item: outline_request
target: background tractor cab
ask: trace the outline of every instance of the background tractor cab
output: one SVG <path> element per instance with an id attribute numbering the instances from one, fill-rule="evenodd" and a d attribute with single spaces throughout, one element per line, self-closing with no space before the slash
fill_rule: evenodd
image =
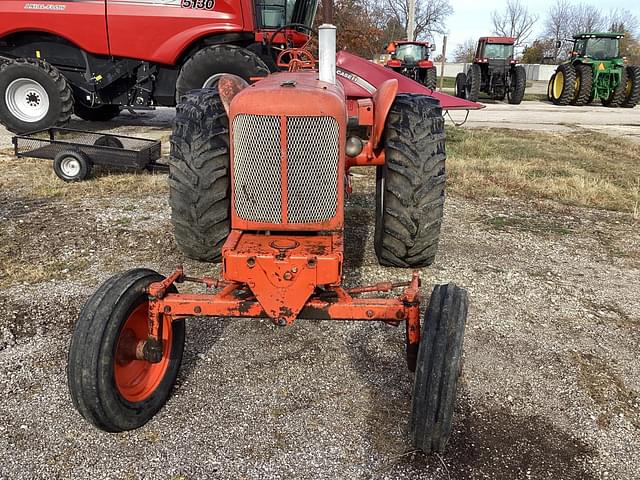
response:
<path id="1" fill-rule="evenodd" d="M 635 107 L 640 99 L 640 66 L 634 65 L 625 66 L 625 59 L 621 56 L 620 47 L 620 40 L 624 37 L 623 33 L 612 32 L 608 33 L 582 33 L 574 35 L 572 47 L 569 60 L 559 66 L 549 82 L 548 93 L 549 100 L 558 105 L 573 105 L 582 106 L 590 103 L 595 99 L 600 99 L 603 105 L 610 107 L 622 107 L 631 108 Z M 555 46 L 560 49 L 562 42 L 558 41 Z"/>
<path id="2" fill-rule="evenodd" d="M 478 99 L 480 92 L 485 93 L 495 100 L 504 100 L 507 96 L 510 104 L 518 104 L 522 101 L 526 85 L 526 72 L 522 66 L 518 66 L 514 54 L 514 47 L 515 39 L 511 37 L 481 37 L 478 42 L 473 63 L 468 69 L 466 73 L 460 73 L 456 78 L 456 96 L 474 101 Z"/>
<path id="3" fill-rule="evenodd" d="M 431 52 L 435 50 L 435 45 L 428 42 L 408 41 L 395 41 L 390 43 L 386 48 L 386 52 L 390 54 L 391 58 L 386 63 L 386 67 L 391 69 L 414 80 L 423 84 L 433 90 L 436 88 L 436 68 L 430 58 Z"/>

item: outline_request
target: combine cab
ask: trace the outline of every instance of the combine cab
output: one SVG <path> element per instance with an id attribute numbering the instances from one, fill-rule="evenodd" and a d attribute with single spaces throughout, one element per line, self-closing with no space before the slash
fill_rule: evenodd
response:
<path id="1" fill-rule="evenodd" d="M 435 45 L 428 42 L 406 41 L 394 41 L 387 46 L 386 51 L 392 56 L 386 63 L 386 67 L 391 69 L 420 83 L 435 91 L 437 75 L 436 68 L 430 58 L 431 52 L 435 50 Z"/>
<path id="2" fill-rule="evenodd" d="M 526 84 L 526 73 L 523 67 L 518 65 L 514 57 L 514 39 L 509 37 L 482 37 L 479 41 L 473 63 L 465 73 L 459 73 L 456 78 L 455 87 L 456 97 L 477 101 L 481 92 L 486 94 L 494 100 L 504 100 L 506 96 L 510 104 L 520 104 L 524 96 Z"/>
<path id="3" fill-rule="evenodd" d="M 620 54 L 620 40 L 625 36 L 621 33 L 582 33 L 574 36 L 570 60 L 558 66 L 549 83 L 548 90 L 548 97 L 555 105 L 570 105 L 583 106 L 589 104 L 595 99 L 600 99 L 603 105 L 610 107 L 620 107 L 631 108 L 635 107 L 640 99 L 640 66 L 634 65 L 627 66 Z M 557 42 L 558 48 L 562 42 Z"/>

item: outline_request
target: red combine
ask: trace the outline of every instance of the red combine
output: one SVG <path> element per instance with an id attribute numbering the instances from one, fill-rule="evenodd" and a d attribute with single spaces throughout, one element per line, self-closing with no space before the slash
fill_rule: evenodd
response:
<path id="1" fill-rule="evenodd" d="M 390 43 L 385 50 L 392 56 L 386 63 L 386 67 L 404 75 L 420 83 L 435 91 L 437 76 L 436 67 L 430 59 L 431 52 L 435 50 L 435 45 L 428 42 L 410 41 L 403 41 L 397 40 Z"/>
<path id="2" fill-rule="evenodd" d="M 428 307 L 421 312 L 423 292 L 417 270 L 405 281 L 343 287 L 345 196 L 350 190 L 348 172 L 355 167 L 377 168 L 375 250 L 381 265 L 418 268 L 432 264 L 438 245 L 445 193 L 445 135 L 442 108 L 425 87 L 384 68 L 348 54 L 335 55 L 335 26 L 320 27 L 318 71 L 312 53 L 295 48 L 287 50 L 290 71 L 271 75 L 250 85 L 237 75 L 222 75 L 216 88 L 191 91 L 179 103 L 171 141 L 170 202 L 176 242 L 188 257 L 222 263 L 219 277 L 191 277 L 180 267 L 166 277 L 147 269 L 135 269 L 109 278 L 86 303 L 77 322 L 69 353 L 68 382 L 75 407 L 87 419 L 102 430 L 114 432 L 137 428 L 151 419 L 167 401 L 181 363 L 187 317 L 264 317 L 285 328 L 300 319 L 372 321 L 405 326 L 407 366 L 415 374 L 410 435 L 415 446 L 427 452 L 443 450 L 451 431 L 467 307 L 467 292 L 451 283 L 433 288 Z M 178 293 L 178 285 L 195 281 L 211 290 L 205 294 Z M 454 108 L 478 108 L 477 104 L 441 95 Z M 395 297 L 381 294 L 401 290 Z"/>

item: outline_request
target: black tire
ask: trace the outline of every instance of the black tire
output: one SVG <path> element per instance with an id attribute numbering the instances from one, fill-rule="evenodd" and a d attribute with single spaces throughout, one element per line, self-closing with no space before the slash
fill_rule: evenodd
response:
<path id="1" fill-rule="evenodd" d="M 466 99 L 466 74 L 463 72 L 457 74 L 455 82 L 455 96 L 459 98 Z"/>
<path id="2" fill-rule="evenodd" d="M 124 146 L 121 140 L 116 137 L 109 135 L 104 135 L 95 140 L 94 145 L 97 146 L 104 146 L 112 148 L 124 149 Z"/>
<path id="3" fill-rule="evenodd" d="M 551 77 L 548 84 L 547 91 L 547 99 L 550 103 L 554 101 L 553 92 L 553 85 L 555 78 L 555 72 Z"/>
<path id="4" fill-rule="evenodd" d="M 73 98 L 71 89 L 64 76 L 53 66 L 43 60 L 29 59 L 17 59 L 13 61 L 0 64 L 0 122 L 9 130 L 16 133 L 24 133 L 48 128 L 54 126 L 67 124 L 73 111 Z M 20 79 L 26 79 L 43 90 L 48 98 L 48 107 L 45 114 L 40 118 L 41 114 L 34 114 L 30 121 L 28 112 L 21 118 L 11 111 L 17 112 L 16 107 L 10 108 L 6 101 L 9 95 L 8 88 Z M 44 100 L 38 92 L 34 91 L 26 94 L 33 97 L 33 105 L 37 105 Z"/>
<path id="5" fill-rule="evenodd" d="M 86 303 L 81 312 L 72 337 L 68 357 L 67 372 L 68 384 L 74 406 L 83 417 L 100 429 L 110 432 L 118 432 L 138 428 L 150 420 L 165 404 L 170 394 L 180 367 L 184 347 L 185 331 L 184 320 L 176 321 L 171 324 L 172 339 L 167 368 L 157 385 L 149 393 L 147 397 L 139 401 L 128 401 L 121 393 L 116 381 L 115 367 L 117 346 L 123 326 L 134 311 L 147 301 L 146 287 L 151 283 L 161 281 L 164 277 L 149 269 L 134 269 L 112 277 L 103 284 Z"/>
<path id="6" fill-rule="evenodd" d="M 520 104 L 522 101 L 525 93 L 526 83 L 526 72 L 523 66 L 517 65 L 512 70 L 510 79 L 511 83 L 509 87 L 508 94 L 508 102 L 511 104 Z"/>
<path id="7" fill-rule="evenodd" d="M 460 374 L 464 332 L 468 308 L 468 300 L 466 291 L 451 283 L 444 285 L 437 285 L 432 292 L 428 310 L 425 314 L 419 349 L 413 390 L 410 435 L 414 446 L 425 453 L 443 452 L 451 432 L 458 380 Z"/>
<path id="8" fill-rule="evenodd" d="M 593 84 L 593 71 L 591 65 L 580 64 L 575 65 L 576 73 L 577 91 L 575 94 L 574 100 L 572 104 L 576 106 L 582 106 L 586 105 L 591 97 Z"/>
<path id="9" fill-rule="evenodd" d="M 437 80 L 437 74 L 436 67 L 433 67 L 426 69 L 425 80 L 424 85 L 428 88 L 432 90 L 436 90 Z"/>
<path id="10" fill-rule="evenodd" d="M 74 113 L 80 118 L 86 121 L 108 121 L 118 116 L 121 112 L 121 107 L 118 105 L 103 105 L 91 107 L 86 105 L 76 97 L 74 108 Z"/>
<path id="11" fill-rule="evenodd" d="M 90 158 L 83 152 L 75 150 L 65 150 L 58 153 L 54 158 L 53 167 L 55 174 L 64 181 L 69 182 L 75 182 L 84 180 L 91 175 L 93 164 Z"/>
<path id="12" fill-rule="evenodd" d="M 230 223 L 229 131 L 227 116 L 216 89 L 204 89 L 191 92 L 184 96 L 177 107 L 173 132 L 171 138 L 170 173 L 169 177 L 171 217 L 176 242 L 181 251 L 189 258 L 209 262 L 219 262 L 221 257 L 221 249 L 229 233 Z"/>
<path id="13" fill-rule="evenodd" d="M 623 103 L 626 98 L 626 89 L 628 77 L 627 76 L 627 68 L 622 67 L 620 84 L 614 89 L 612 91 L 607 99 L 602 99 L 602 104 L 607 107 L 614 108 L 621 107 Z"/>
<path id="14" fill-rule="evenodd" d="M 469 69 L 466 76 L 465 95 L 468 100 L 475 102 L 478 100 L 480 92 L 481 78 L 482 74 L 480 65 L 473 64 Z"/>
<path id="15" fill-rule="evenodd" d="M 385 129 L 385 164 L 377 168 L 376 203 L 376 220 L 374 244 L 377 257 L 381 265 L 401 267 L 420 267 L 429 265 L 435 260 L 442 220 L 445 195 L 445 141 L 444 120 L 439 102 L 431 97 L 422 95 L 399 94 L 390 110 Z"/>
<path id="16" fill-rule="evenodd" d="M 563 106 L 568 105 L 573 101 L 575 94 L 576 70 L 572 64 L 560 64 L 558 67 L 554 76 L 554 83 L 553 92 L 554 104 Z"/>
<path id="17" fill-rule="evenodd" d="M 627 66 L 627 85 L 625 88 L 625 98 L 621 105 L 623 108 L 633 108 L 640 102 L 640 66 L 635 65 Z"/>
<path id="18" fill-rule="evenodd" d="M 176 83 L 176 102 L 188 92 L 195 89 L 202 89 L 209 78 L 216 74 L 227 73 L 234 74 L 243 78 L 248 82 L 251 77 L 261 77 L 269 74 L 269 69 L 263 60 L 255 53 L 249 50 L 232 45 L 223 44 L 206 47 L 198 51 L 186 61 L 182 67 Z"/>

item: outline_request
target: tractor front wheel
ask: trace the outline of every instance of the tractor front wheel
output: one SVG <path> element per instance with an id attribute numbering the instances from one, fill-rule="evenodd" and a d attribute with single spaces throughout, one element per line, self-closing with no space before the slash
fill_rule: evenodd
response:
<path id="1" fill-rule="evenodd" d="M 519 65 L 512 69 L 510 80 L 511 84 L 508 90 L 508 100 L 510 104 L 520 104 L 522 101 L 524 96 L 526 85 L 526 72 L 523 66 Z"/>
<path id="2" fill-rule="evenodd" d="M 451 432 L 458 380 L 461 370 L 461 363 L 464 332 L 468 308 L 468 299 L 466 291 L 451 283 L 444 285 L 437 285 L 432 292 L 428 309 L 423 320 L 423 331 L 420 341 L 413 389 L 410 434 L 414 446 L 426 453 L 443 452 Z"/>
<path id="3" fill-rule="evenodd" d="M 68 383 L 74 406 L 83 417 L 102 430 L 116 432 L 135 429 L 147 423 L 166 403 L 177 376 L 183 354 L 185 335 L 184 320 L 172 322 L 165 318 L 162 329 L 163 352 L 159 363 L 136 359 L 136 347 L 139 342 L 146 339 L 148 334 L 148 296 L 145 290 L 151 283 L 161 281 L 164 277 L 149 269 L 134 269 L 111 278 L 102 285 L 87 302 L 82 310 L 74 331 L 69 351 L 67 371 Z"/>
<path id="4" fill-rule="evenodd" d="M 576 71 L 573 65 L 569 64 L 561 64 L 558 67 L 554 75 L 554 80 L 552 90 L 552 95 L 554 104 L 563 106 L 568 105 L 573 101 L 575 93 Z"/>
<path id="5" fill-rule="evenodd" d="M 228 235 L 230 227 L 230 207 L 229 136 L 228 117 L 216 89 L 204 89 L 190 92 L 182 98 L 177 107 L 171 142 L 169 185 L 169 201 L 175 240 L 179 248 L 187 257 L 197 260 L 209 262 L 219 262 L 221 258 L 221 249 Z"/>
<path id="6" fill-rule="evenodd" d="M 480 88 L 482 72 L 480 66 L 476 64 L 473 64 L 468 71 L 466 77 L 465 94 L 467 99 L 474 102 L 478 100 L 480 92 Z"/>
<path id="7" fill-rule="evenodd" d="M 459 98 L 466 99 L 466 82 L 467 81 L 466 74 L 463 72 L 457 74 L 455 81 L 455 96 Z"/>
<path id="8" fill-rule="evenodd" d="M 424 85 L 428 88 L 432 90 L 436 90 L 437 78 L 437 74 L 436 67 L 431 67 L 426 70 L 425 79 Z"/>
<path id="9" fill-rule="evenodd" d="M 625 87 L 625 99 L 622 103 L 622 107 L 627 108 L 634 108 L 640 100 L 640 66 L 636 65 L 627 66 L 627 83 Z"/>
<path id="10" fill-rule="evenodd" d="M 444 120 L 439 102 L 431 97 L 421 95 L 399 94 L 390 110 L 385 131 L 385 164 L 377 168 L 376 201 L 376 220 L 374 245 L 379 263 L 386 266 L 405 267 L 420 267 L 429 265 L 435 260 L 439 239 L 445 195 L 445 141 Z"/>

